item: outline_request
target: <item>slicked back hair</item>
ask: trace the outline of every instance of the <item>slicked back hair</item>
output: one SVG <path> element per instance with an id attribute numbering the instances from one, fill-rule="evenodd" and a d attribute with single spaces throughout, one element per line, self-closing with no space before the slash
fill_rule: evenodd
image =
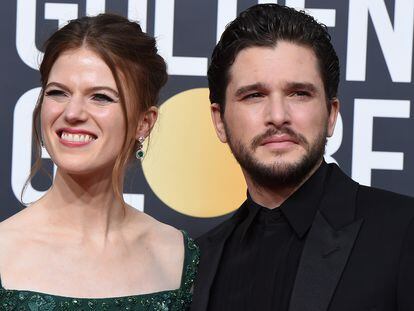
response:
<path id="1" fill-rule="evenodd" d="M 260 4 L 251 7 L 243 12 L 227 26 L 220 39 L 213 51 L 210 65 L 208 71 L 208 79 L 210 94 L 210 102 L 219 104 L 221 108 L 221 113 L 224 113 L 226 100 L 225 96 L 230 77 L 229 72 L 231 67 L 240 51 L 250 47 L 275 47 L 278 41 L 285 41 L 309 47 L 313 50 L 316 56 L 327 99 L 328 111 L 331 106 L 331 100 L 337 97 L 340 71 L 338 57 L 331 43 L 331 39 L 326 26 L 318 22 L 311 16 L 303 12 L 288 7 L 275 4 Z"/>

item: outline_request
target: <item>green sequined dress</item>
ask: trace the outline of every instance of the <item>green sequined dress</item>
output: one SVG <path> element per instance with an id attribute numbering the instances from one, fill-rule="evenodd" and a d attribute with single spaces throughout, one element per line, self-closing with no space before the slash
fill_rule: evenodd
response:
<path id="1" fill-rule="evenodd" d="M 66 297 L 31 291 L 21 290 L 10 290 L 3 288 L 0 281 L 0 311 L 7 311 L 12 310 L 21 311 L 64 311 L 80 310 L 97 311 L 106 310 L 110 311 L 114 310 L 159 311 L 175 311 L 188 310 L 192 299 L 192 287 L 197 272 L 197 268 L 199 260 L 199 249 L 191 238 L 183 231 L 185 246 L 185 257 L 181 285 L 179 289 L 146 294 L 120 297 L 91 299 L 89 298 L 76 298 Z"/>

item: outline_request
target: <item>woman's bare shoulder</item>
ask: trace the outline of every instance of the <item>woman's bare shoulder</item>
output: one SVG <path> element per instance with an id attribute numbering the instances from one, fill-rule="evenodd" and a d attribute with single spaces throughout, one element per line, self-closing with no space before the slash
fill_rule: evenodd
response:
<path id="1" fill-rule="evenodd" d="M 139 216 L 139 224 L 136 226 L 142 226 L 145 228 L 140 236 L 140 243 L 144 243 L 146 245 L 146 249 L 152 254 L 154 261 L 166 276 L 175 280 L 181 280 L 182 269 L 185 255 L 184 240 L 183 233 L 179 230 L 167 224 L 161 222 L 149 215 L 142 212 Z"/>
<path id="2" fill-rule="evenodd" d="M 0 222 L 0 240 L 1 240 L 10 236 L 14 236 L 22 233 L 25 231 L 29 230 L 33 223 L 33 219 L 31 222 L 29 217 L 31 213 L 26 209 L 22 209 L 22 210 L 13 215 L 6 219 Z"/>
<path id="3" fill-rule="evenodd" d="M 33 236 L 33 226 L 37 223 L 36 220 L 31 217 L 32 213 L 26 209 L 23 210 L 0 222 L 0 268 L 7 261 L 5 257 L 10 258 L 20 253 L 22 249 L 26 249 L 27 243 Z"/>
<path id="4" fill-rule="evenodd" d="M 170 225 L 163 223 L 159 221 L 153 217 L 145 213 L 137 211 L 134 216 L 135 228 L 140 228 L 140 238 L 151 245 L 157 248 L 160 248 L 160 251 L 164 250 L 168 252 L 168 250 L 175 249 L 183 250 L 183 235 L 181 231 L 177 229 Z"/>

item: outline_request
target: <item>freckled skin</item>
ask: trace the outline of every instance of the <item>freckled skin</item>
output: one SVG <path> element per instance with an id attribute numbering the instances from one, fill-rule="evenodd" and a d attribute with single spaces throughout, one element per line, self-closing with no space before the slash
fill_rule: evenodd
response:
<path id="1" fill-rule="evenodd" d="M 110 69 L 101 58 L 92 51 L 84 48 L 70 50 L 62 54 L 57 60 L 52 67 L 47 85 L 41 111 L 42 129 L 46 147 L 53 161 L 59 168 L 72 173 L 79 174 L 94 171 L 98 168 L 105 169 L 112 169 L 115 160 L 121 149 L 125 130 L 125 123 L 115 81 Z M 74 128 L 86 130 L 93 133 L 98 138 L 91 143 L 77 148 L 69 148 L 61 143 L 56 132 L 62 128 Z"/>
<path id="2" fill-rule="evenodd" d="M 63 52 L 53 65 L 48 79 L 41 111 L 42 136 L 46 147 L 57 168 L 52 185 L 44 196 L 20 212 L 0 223 L 0 271 L 2 286 L 9 289 L 24 289 L 67 297 L 115 297 L 151 293 L 180 287 L 184 255 L 183 234 L 176 229 L 161 223 L 131 206 L 122 204 L 114 191 L 112 179 L 113 164 L 121 150 L 126 127 L 115 81 L 109 68 L 98 55 L 85 48 Z M 95 140 L 90 143 L 79 146 L 64 145 L 60 136 L 61 129 L 74 129 L 91 132 Z M 135 136 L 147 136 L 157 118 L 156 108 L 150 108 L 141 114 Z"/>

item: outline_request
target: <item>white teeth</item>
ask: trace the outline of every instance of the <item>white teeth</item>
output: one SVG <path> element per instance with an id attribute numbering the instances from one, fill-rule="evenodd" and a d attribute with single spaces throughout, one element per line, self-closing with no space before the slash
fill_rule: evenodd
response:
<path id="1" fill-rule="evenodd" d="M 94 140 L 95 139 L 91 136 L 87 134 L 74 134 L 70 133 L 62 132 L 61 138 L 66 141 L 73 142 L 89 142 Z"/>

